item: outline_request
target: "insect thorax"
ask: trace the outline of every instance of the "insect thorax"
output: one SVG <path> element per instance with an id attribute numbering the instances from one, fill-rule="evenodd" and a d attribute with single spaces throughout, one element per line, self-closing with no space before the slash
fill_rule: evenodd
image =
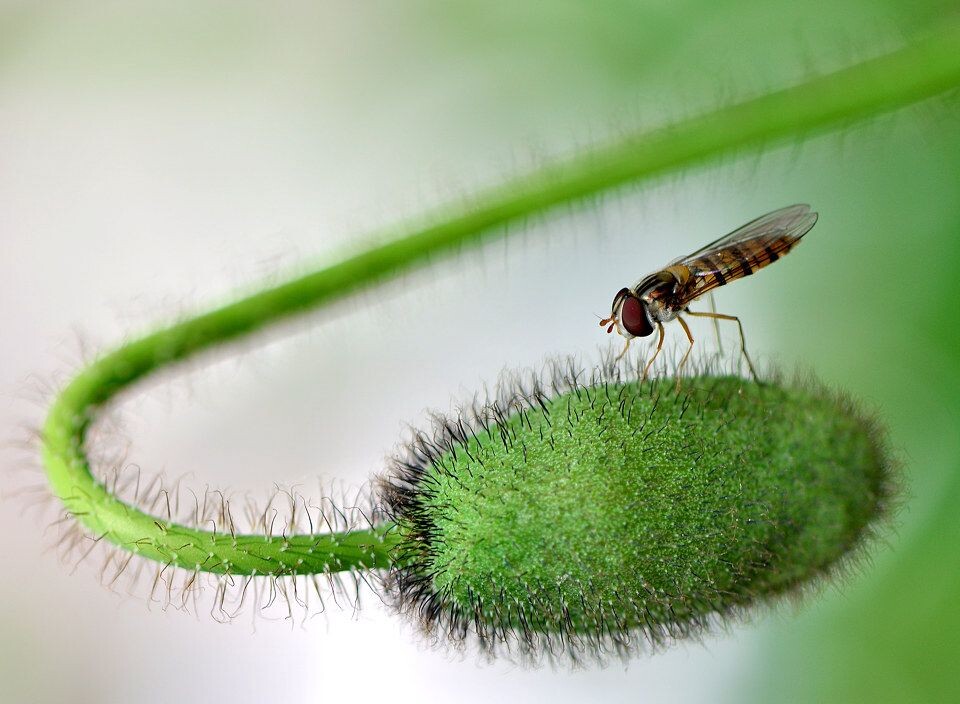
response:
<path id="1" fill-rule="evenodd" d="M 634 289 L 635 294 L 643 303 L 652 321 L 661 323 L 671 321 L 681 312 L 672 305 L 679 282 L 675 275 L 670 270 L 662 270 L 646 277 L 637 284 Z"/>

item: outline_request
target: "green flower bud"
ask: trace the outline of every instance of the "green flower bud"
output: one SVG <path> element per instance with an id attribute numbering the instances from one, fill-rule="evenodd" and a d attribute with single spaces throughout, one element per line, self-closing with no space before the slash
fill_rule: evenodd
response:
<path id="1" fill-rule="evenodd" d="M 476 639 L 484 649 L 528 656 L 568 654 L 574 657 L 632 652 L 645 642 L 653 646 L 701 631 L 711 623 L 829 574 L 864 541 L 891 501 L 892 463 L 874 423 L 846 399 L 815 383 L 753 382 L 736 377 L 703 375 L 685 379 L 677 392 L 674 380 L 620 380 L 609 367 L 585 383 L 570 365 L 563 374 L 555 368 L 549 381 L 509 382 L 496 400 L 450 418 L 437 417 L 432 435 L 417 433 L 405 454 L 380 484 L 387 512 L 400 535 L 387 585 L 399 609 L 417 617 L 428 634 Z"/>

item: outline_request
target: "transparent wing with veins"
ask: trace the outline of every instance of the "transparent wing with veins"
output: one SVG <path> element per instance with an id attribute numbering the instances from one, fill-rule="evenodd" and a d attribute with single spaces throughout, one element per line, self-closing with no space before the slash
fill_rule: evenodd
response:
<path id="1" fill-rule="evenodd" d="M 679 308 L 685 308 L 687 304 L 711 290 L 734 280 L 747 276 L 776 261 L 790 251 L 816 223 L 818 215 L 810 210 L 809 206 L 801 204 L 780 209 L 759 217 L 691 254 L 677 260 L 669 266 L 685 267 L 690 274 L 676 292 L 676 299 L 672 302 Z"/>

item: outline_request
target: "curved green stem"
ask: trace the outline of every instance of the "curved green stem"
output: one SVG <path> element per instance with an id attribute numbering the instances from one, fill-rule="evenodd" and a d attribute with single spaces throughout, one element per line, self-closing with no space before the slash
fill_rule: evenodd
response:
<path id="1" fill-rule="evenodd" d="M 117 500 L 92 476 L 84 450 L 85 434 L 100 407 L 120 391 L 158 369 L 217 344 L 245 335 L 286 317 L 321 306 L 406 269 L 427 263 L 429 257 L 479 243 L 484 236 L 509 234 L 498 226 L 626 184 L 738 150 L 814 133 L 927 98 L 960 85 L 960 24 L 953 24 L 901 50 L 801 84 L 660 129 L 636 135 L 558 163 L 484 193 L 469 206 L 437 213 L 431 224 L 331 266 L 129 342 L 87 366 L 57 395 L 43 429 L 43 460 L 54 492 L 91 534 L 146 557 L 185 568 L 237 574 L 294 574 L 389 566 L 391 549 L 398 539 L 391 526 L 326 535 L 269 536 L 217 533 L 159 520 Z"/>

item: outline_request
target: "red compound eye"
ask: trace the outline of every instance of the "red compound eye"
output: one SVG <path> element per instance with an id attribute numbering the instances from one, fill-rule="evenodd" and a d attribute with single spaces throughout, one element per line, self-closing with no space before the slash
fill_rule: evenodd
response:
<path id="1" fill-rule="evenodd" d="M 644 337 L 650 335 L 653 331 L 653 326 L 647 314 L 643 304 L 639 299 L 634 296 L 628 296 L 624 301 L 621 307 L 619 320 L 623 328 L 632 335 L 638 337 Z"/>
<path id="2" fill-rule="evenodd" d="M 620 302 L 630 295 L 630 288 L 623 287 L 615 296 L 611 308 L 613 312 L 612 315 L 615 315 Z"/>

